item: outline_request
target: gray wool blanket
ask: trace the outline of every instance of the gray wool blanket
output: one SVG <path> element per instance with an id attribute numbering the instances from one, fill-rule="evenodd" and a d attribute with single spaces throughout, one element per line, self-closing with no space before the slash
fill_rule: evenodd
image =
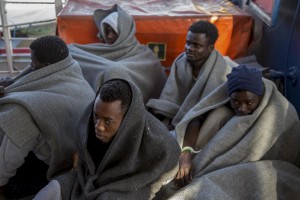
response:
<path id="1" fill-rule="evenodd" d="M 5 133 L 17 147 L 22 148 L 30 143 L 31 138 L 36 138 L 40 135 L 45 138 L 50 147 L 51 154 L 49 160 L 49 168 L 47 174 L 48 179 L 62 170 L 72 166 L 72 154 L 75 150 L 76 146 L 75 133 L 75 125 L 85 110 L 95 97 L 95 93 L 83 77 L 79 64 L 69 56 L 65 59 L 59 62 L 40 69 L 35 71 L 30 72 L 30 65 L 21 73 L 15 77 L 15 82 L 11 85 L 5 88 L 5 96 L 0 98 L 0 140 Z M 24 123 L 30 121 L 30 125 Z"/>
<path id="2" fill-rule="evenodd" d="M 263 160 L 259 161 L 243 163 L 223 168 L 196 178 L 193 181 L 189 186 L 182 189 L 169 199 L 172 200 L 197 200 L 201 199 L 210 200 L 297 200 L 300 196 L 300 169 L 294 165 L 285 161 L 273 160 Z"/>
<path id="3" fill-rule="evenodd" d="M 295 199 L 290 197 L 297 192 L 299 198 L 299 191 L 295 191 L 295 179 L 288 174 L 291 167 L 291 176 L 299 177 L 299 172 L 288 164 L 283 164 L 273 160 L 279 160 L 291 163 L 295 163 L 300 147 L 299 119 L 295 108 L 280 93 L 273 82 L 263 79 L 265 91 L 259 106 L 251 115 L 243 116 L 234 116 L 212 137 L 202 149 L 202 151 L 193 158 L 193 179 L 192 183 L 178 191 L 171 199 L 197 199 L 201 196 L 204 199 L 277 199 L 275 198 L 263 198 L 270 192 L 278 192 L 279 197 L 286 194 L 286 199 Z M 226 83 L 224 83 L 189 111 L 176 128 L 178 142 L 182 146 L 186 128 L 189 122 L 194 118 L 222 105 L 226 104 L 229 100 L 227 92 Z M 278 185 L 283 188 L 275 188 L 278 179 Z M 292 189 L 284 191 L 288 185 Z M 224 190 L 228 195 L 233 194 L 233 196 L 228 196 L 224 195 Z M 286 181 L 285 178 L 291 178 L 291 182 Z M 274 167 L 275 172 L 269 172 Z M 212 190 L 202 190 L 208 187 Z M 267 162 L 260 162 L 264 160 L 270 160 Z M 282 186 L 280 181 L 285 181 Z M 300 179 L 297 182 L 298 189 Z M 253 188 L 258 189 L 255 193 Z M 272 193 L 270 197 L 277 194 Z M 258 179 L 258 176 L 260 181 L 254 181 Z M 245 198 L 247 196 L 252 198 Z"/>
<path id="4" fill-rule="evenodd" d="M 182 53 L 174 62 L 172 66 L 171 71 L 165 86 L 159 99 L 150 99 L 147 104 L 147 107 L 152 109 L 155 114 L 160 114 L 169 118 L 172 119 L 172 123 L 175 127 L 183 117 L 192 107 L 216 88 L 227 80 L 226 75 L 230 73 L 232 68 L 231 63 L 227 62 L 221 54 L 216 50 L 214 50 L 203 65 L 195 83 L 193 84 L 192 66 L 187 62 L 185 53 Z"/>
<path id="5" fill-rule="evenodd" d="M 118 20 L 118 28 L 119 36 L 117 40 L 111 45 L 103 43 L 97 43 L 81 45 L 79 44 L 71 44 L 68 46 L 71 54 L 80 64 L 84 76 L 96 92 L 102 83 L 113 78 L 122 78 L 130 81 L 136 84 L 141 91 L 145 102 L 150 98 L 158 98 L 165 83 L 166 79 L 166 75 L 162 66 L 158 59 L 148 47 L 139 43 L 135 36 L 136 29 L 134 19 L 121 8 L 116 5 L 108 10 L 104 10 L 96 15 L 102 20 L 113 11 L 117 11 L 119 15 Z"/>
<path id="6" fill-rule="evenodd" d="M 175 138 L 169 134 L 169 132 L 163 124 L 145 110 L 140 92 L 136 85 L 130 83 L 133 95 L 131 104 L 125 116 L 115 137 L 109 147 L 98 167 L 96 167 L 87 148 L 89 138 L 95 138 L 94 126 L 90 119 L 84 119 L 88 125 L 91 121 L 90 127 L 83 126 L 79 128 L 79 135 L 78 144 L 80 156 L 78 166 L 75 171 L 69 173 L 56 178 L 61 184 L 63 199 L 72 199 L 76 200 L 87 199 L 99 199 L 103 200 L 110 199 L 130 200 L 135 199 L 152 199 L 163 184 L 174 177 L 178 169 L 177 166 L 180 150 L 179 146 Z"/>

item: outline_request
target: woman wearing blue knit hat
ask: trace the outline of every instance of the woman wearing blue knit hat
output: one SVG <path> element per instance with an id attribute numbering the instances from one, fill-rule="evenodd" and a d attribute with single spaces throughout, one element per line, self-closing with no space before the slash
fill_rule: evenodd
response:
<path id="1" fill-rule="evenodd" d="M 167 185 L 161 193 L 162 199 L 172 196 L 168 199 L 274 199 L 268 195 L 283 196 L 288 199 L 300 196 L 299 186 L 300 182 L 300 171 L 296 166 L 300 148 L 299 142 L 300 138 L 299 120 L 296 110 L 278 90 L 273 82 L 263 78 L 261 72 L 255 68 L 242 65 L 232 69 L 231 73 L 227 75 L 228 80 L 193 107 L 185 116 L 176 127 L 176 137 L 182 149 L 179 161 L 179 170 L 173 181 Z"/>

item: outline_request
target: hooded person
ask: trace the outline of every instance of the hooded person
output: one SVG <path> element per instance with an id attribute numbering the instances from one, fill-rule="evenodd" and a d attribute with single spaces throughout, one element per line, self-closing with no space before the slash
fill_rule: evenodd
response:
<path id="1" fill-rule="evenodd" d="M 99 33 L 98 34 L 99 39 L 102 38 L 106 44 L 110 44 L 111 45 L 116 41 L 119 36 L 118 25 L 118 12 L 112 12 L 112 13 L 106 16 L 102 21 L 97 18 L 95 21 L 98 20 L 98 24 L 99 22 L 101 28 Z M 98 28 L 99 26 L 99 25 L 97 26 Z"/>
<path id="2" fill-rule="evenodd" d="M 33 41 L 30 45 L 32 63 L 20 73 L 12 78 L 10 82 L 4 89 L 4 95 L 0 99 L 0 184 L 4 189 L 5 196 L 9 199 L 20 198 L 25 196 L 34 194 L 47 183 L 46 181 L 50 179 L 66 169 L 72 167 L 72 161 L 71 157 L 76 149 L 75 130 L 76 130 L 74 125 L 79 119 L 86 109 L 93 101 L 95 93 L 83 77 L 81 70 L 78 64 L 69 54 L 67 46 L 63 40 L 56 36 L 43 36 Z"/>
<path id="3" fill-rule="evenodd" d="M 171 136 L 165 126 L 149 113 L 145 110 L 140 91 L 134 84 L 124 80 L 118 79 L 113 79 L 106 82 L 101 86 L 93 107 L 93 113 L 89 108 L 90 117 L 82 120 L 89 126 L 82 126 L 78 128 L 79 132 L 77 140 L 79 152 L 79 160 L 74 170 L 58 177 L 52 182 L 53 188 L 58 188 L 55 192 L 47 187 L 38 194 L 35 199 L 48 199 L 46 191 L 51 190 L 49 199 L 53 198 L 52 194 L 61 194 L 62 199 L 92 199 L 151 199 L 155 197 L 155 193 L 169 180 L 173 178 L 177 170 L 178 157 L 180 153 L 180 148 L 175 138 Z"/>
<path id="4" fill-rule="evenodd" d="M 296 181 L 291 179 L 291 184 L 286 182 L 292 174 L 299 178 L 299 173 L 294 165 L 300 149 L 299 120 L 296 110 L 278 90 L 273 82 L 263 78 L 261 73 L 258 69 L 242 65 L 232 69 L 231 73 L 227 76 L 228 80 L 209 95 L 193 107 L 176 127 L 177 139 L 182 149 L 179 161 L 179 170 L 174 180 L 162 194 L 173 199 L 197 199 L 201 197 L 205 199 L 255 199 L 268 195 L 268 190 L 279 194 L 284 191 L 284 185 L 291 186 L 291 190 L 283 193 L 291 197 L 298 193 L 296 188 L 292 184 Z M 220 126 L 217 119 L 221 118 L 222 112 L 214 112 L 222 109 L 230 110 L 235 114 L 223 115 L 226 120 Z M 197 130 L 189 131 L 192 121 L 200 118 L 202 123 Z M 249 182 L 256 183 L 247 190 L 247 186 Z M 286 169 L 292 169 L 291 174 L 285 173 Z M 277 177 L 281 188 L 276 188 Z M 196 139 L 191 143 L 191 135 Z M 254 178 L 260 176 L 260 181 Z M 209 186 L 210 190 L 203 190 Z M 261 191 L 254 190 L 261 187 Z M 269 162 L 260 162 L 267 159 Z M 269 169 L 273 171 L 269 174 Z"/>
<path id="5" fill-rule="evenodd" d="M 97 36 L 105 43 L 97 43 L 81 45 L 82 44 L 70 44 L 69 47 L 70 52 L 74 59 L 79 62 L 85 78 L 96 92 L 98 90 L 101 84 L 110 79 L 115 78 L 123 78 L 136 84 L 142 92 L 144 102 L 151 98 L 157 98 L 160 94 L 166 80 L 166 75 L 163 67 L 158 59 L 152 51 L 146 46 L 139 43 L 135 36 L 136 30 L 134 19 L 120 7 L 116 5 L 107 10 L 99 9 L 94 11 L 94 20 L 99 32 Z"/>

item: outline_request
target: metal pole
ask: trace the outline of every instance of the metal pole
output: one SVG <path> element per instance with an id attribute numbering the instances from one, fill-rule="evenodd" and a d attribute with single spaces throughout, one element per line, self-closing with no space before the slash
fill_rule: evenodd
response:
<path id="1" fill-rule="evenodd" d="M 12 57 L 13 53 L 12 46 L 11 36 L 9 28 L 7 25 L 7 20 L 6 15 L 5 4 L 3 0 L 0 0 L 0 10 L 2 25 L 4 39 L 6 51 L 7 62 L 8 66 L 9 73 L 11 74 L 14 72 L 13 67 L 13 61 Z"/>
<path id="2" fill-rule="evenodd" d="M 6 26 L 8 27 L 13 27 L 26 25 L 31 24 L 31 25 L 34 24 L 44 23 L 53 22 L 57 19 L 56 18 L 54 19 L 45 20 L 30 22 L 29 24 L 28 22 L 22 23 L 17 23 L 9 25 Z"/>
<path id="3" fill-rule="evenodd" d="M 58 16 L 58 15 L 62 9 L 63 7 L 63 5 L 62 0 L 55 0 L 54 4 L 55 2 L 55 6 L 56 16 Z"/>
<path id="4" fill-rule="evenodd" d="M 53 2 L 48 1 L 50 2 L 47 2 L 43 1 L 39 2 L 33 1 L 35 2 L 27 1 L 29 2 L 19 1 L 4 1 L 5 3 L 18 4 L 54 4 L 53 1 L 53 0 L 51 1 Z"/>

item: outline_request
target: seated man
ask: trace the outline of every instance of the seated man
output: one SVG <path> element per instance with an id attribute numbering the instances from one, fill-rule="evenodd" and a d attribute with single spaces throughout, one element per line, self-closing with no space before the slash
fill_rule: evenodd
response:
<path id="1" fill-rule="evenodd" d="M 198 21 L 190 26 L 186 39 L 185 52 L 178 56 L 171 67 L 171 71 L 166 84 L 159 99 L 150 99 L 146 106 L 172 131 L 174 128 L 187 112 L 198 102 L 205 97 L 216 88 L 224 82 L 226 81 L 226 75 L 231 72 L 231 67 L 229 63 L 214 47 L 214 45 L 218 37 L 218 31 L 214 24 L 207 21 Z"/>
<path id="2" fill-rule="evenodd" d="M 149 113 L 145 110 L 139 89 L 133 84 L 124 80 L 118 79 L 113 79 L 103 84 L 100 88 L 99 93 L 96 98 L 90 118 L 82 119 L 89 127 L 83 126 L 79 128 L 78 142 L 79 158 L 74 170 L 58 177 L 36 195 L 35 199 L 54 199 L 54 195 L 58 195 L 58 199 L 115 199 L 152 199 L 163 184 L 168 180 L 172 179 L 177 171 L 177 166 L 180 149 L 178 144 L 175 138 L 171 136 L 165 126 Z"/>
<path id="3" fill-rule="evenodd" d="M 96 92 L 98 90 L 101 84 L 110 79 L 115 78 L 123 78 L 136 84 L 141 91 L 145 103 L 150 98 L 158 98 L 166 80 L 166 75 L 160 61 L 148 47 L 139 43 L 135 36 L 136 29 L 134 19 L 116 4 L 110 9 L 106 10 L 98 9 L 94 11 L 94 20 L 96 25 L 99 30 L 98 37 L 105 43 L 84 44 L 86 45 L 76 44 L 70 44 L 69 47 L 70 52 L 73 58 L 78 61 L 82 69 L 85 78 Z"/>
<path id="4" fill-rule="evenodd" d="M 33 41 L 30 46 L 32 63 L 19 74 L 12 78 L 11 82 L 4 88 L 4 95 L 0 99 L 0 185 L 7 197 L 12 198 L 18 198 L 24 195 L 29 195 L 34 194 L 39 191 L 39 187 L 43 187 L 47 182 L 42 185 L 35 185 L 34 178 L 50 178 L 73 165 L 70 158 L 75 150 L 75 128 L 74 124 L 84 112 L 87 107 L 92 103 L 95 93 L 89 85 L 84 79 L 80 68 L 77 62 L 73 60 L 69 54 L 67 46 L 64 41 L 55 36 L 44 36 Z M 40 165 L 44 164 L 46 168 L 45 172 L 40 175 L 34 170 L 42 168 L 31 163 L 32 160 L 37 160 Z M 27 166 L 28 171 L 21 170 L 23 166 Z M 18 182 L 16 177 L 26 177 Z M 17 183 L 23 182 L 22 186 Z M 31 187 L 29 183 L 33 183 Z"/>
<path id="5" fill-rule="evenodd" d="M 231 171 L 233 174 L 234 170 L 225 170 L 230 167 L 234 169 L 240 170 L 239 177 L 245 177 L 252 170 L 248 170 L 260 166 L 262 171 L 258 169 L 252 171 L 254 177 L 260 176 L 261 179 L 270 180 L 268 169 L 273 160 L 280 160 L 294 164 L 300 149 L 299 142 L 300 137 L 299 130 L 299 121 L 297 113 L 293 106 L 289 103 L 287 99 L 280 94 L 273 82 L 262 78 L 261 72 L 255 68 L 242 65 L 232 69 L 232 73 L 228 75 L 228 81 L 215 90 L 203 100 L 196 104 L 194 108 L 190 110 L 176 128 L 177 140 L 182 147 L 182 151 L 179 162 L 179 170 L 174 180 L 177 189 L 183 188 L 174 194 L 174 199 L 196 199 L 200 197 L 204 199 L 212 199 L 217 193 L 218 188 L 220 193 L 222 188 L 229 193 L 237 190 L 234 186 L 240 181 L 240 188 L 247 188 L 246 184 L 242 186 L 243 178 L 233 178 L 228 180 L 221 178 L 222 174 L 228 178 L 225 172 Z M 212 126 L 215 124 L 215 118 L 209 116 L 214 114 L 214 111 L 223 107 L 230 109 L 236 114 L 233 116 L 229 114 L 225 120 L 226 113 L 223 115 L 224 123 L 216 128 L 208 130 L 197 127 L 193 132 L 189 130 L 194 122 L 193 120 L 207 115 L 207 119 L 202 119 L 204 125 L 206 123 Z M 257 199 L 259 195 L 264 194 L 257 191 L 249 190 L 247 194 L 252 196 L 247 198 L 241 193 L 236 196 L 223 196 L 224 199 Z M 213 190 L 204 192 L 207 184 L 216 189 L 215 194 Z M 274 170 L 279 170 L 284 164 L 277 163 L 274 164 Z M 246 164 L 260 161 L 263 160 L 272 160 L 269 162 L 263 162 L 260 164 Z M 263 184 L 265 181 L 257 182 L 257 184 Z M 202 179 L 202 177 L 211 177 L 208 179 Z M 209 134 L 209 140 L 205 137 Z M 250 182 L 251 176 L 247 176 Z M 192 189 L 193 194 L 189 193 Z M 276 175 L 275 171 L 272 176 Z M 220 171 L 224 170 L 224 174 Z M 216 176 L 212 174 L 216 172 Z M 248 182 L 245 180 L 244 184 Z"/>

